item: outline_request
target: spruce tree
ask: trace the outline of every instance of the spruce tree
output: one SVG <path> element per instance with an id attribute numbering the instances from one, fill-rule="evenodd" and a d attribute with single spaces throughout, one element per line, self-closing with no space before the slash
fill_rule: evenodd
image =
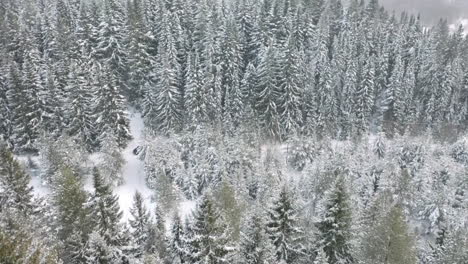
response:
<path id="1" fill-rule="evenodd" d="M 122 93 L 128 93 L 127 81 L 128 77 L 127 59 L 128 60 L 127 48 L 125 40 L 125 35 L 127 32 L 124 19 L 126 18 L 125 11 L 120 0 L 105 0 L 103 3 L 103 10 L 101 22 L 99 25 L 99 35 L 97 41 L 98 41 L 94 56 L 100 59 L 101 63 L 108 65 L 110 71 L 105 74 L 111 74 L 108 76 L 116 82 L 112 85 Z"/>
<path id="2" fill-rule="evenodd" d="M 185 234 L 183 224 L 178 214 L 175 214 L 173 218 L 170 232 L 169 243 L 169 248 L 171 256 L 171 263 L 178 264 L 186 263 L 185 261 L 187 256 L 185 238 Z"/>
<path id="3" fill-rule="evenodd" d="M 94 114 L 96 118 L 96 125 L 95 129 L 98 134 L 98 138 L 101 142 L 107 133 L 112 133 L 116 136 L 116 140 L 119 147 L 125 147 L 131 138 L 129 127 L 129 123 L 128 114 L 126 110 L 125 99 L 118 87 L 116 79 L 112 75 L 108 66 L 103 66 L 102 71 L 98 73 L 97 81 L 98 89 L 95 100 L 95 105 Z"/>
<path id="4" fill-rule="evenodd" d="M 155 58 L 152 53 L 152 41 L 155 37 L 150 30 L 151 27 L 146 23 L 145 5 L 145 1 L 135 0 L 129 3 L 127 7 L 129 11 L 127 12 L 128 16 L 129 30 L 128 39 L 128 60 L 130 65 L 129 80 L 129 101 L 134 104 L 137 108 L 141 109 L 141 105 L 144 93 L 144 87 L 148 80 L 151 69 L 155 63 Z M 151 2 L 146 4 L 151 5 Z"/>
<path id="5" fill-rule="evenodd" d="M 408 227 L 403 214 L 403 210 L 398 206 L 393 206 L 389 212 L 373 226 L 370 227 L 370 231 L 365 239 L 365 245 L 362 246 L 366 248 L 365 255 L 366 259 L 364 263 L 391 263 L 412 264 L 417 263 L 415 247 L 412 237 L 408 230 Z"/>
<path id="6" fill-rule="evenodd" d="M 13 122 L 12 139 L 16 151 L 21 152 L 33 152 L 37 151 L 36 141 L 39 136 L 40 131 L 43 127 L 42 118 L 44 102 L 41 101 L 41 94 L 44 88 L 40 73 L 39 57 L 37 49 L 30 44 L 30 50 L 25 54 L 24 63 L 21 76 L 21 84 L 17 84 L 17 77 L 14 72 L 9 72 L 13 87 L 11 91 L 12 100 L 10 101 L 13 105 Z"/>
<path id="7" fill-rule="evenodd" d="M 373 108 L 374 103 L 375 75 L 375 64 L 374 59 L 372 56 L 368 61 L 364 68 L 364 72 L 362 78 L 362 80 L 356 91 L 355 95 L 354 100 L 355 107 L 354 108 L 356 119 L 356 130 L 359 136 L 366 132 L 369 128 L 369 124 Z"/>
<path id="8" fill-rule="evenodd" d="M 298 217 L 297 212 L 290 194 L 286 187 L 282 187 L 278 197 L 273 202 L 268 212 L 267 228 L 267 232 L 274 246 L 274 254 L 277 261 L 287 263 L 295 263 L 301 260 L 304 256 L 303 235 L 303 231 L 301 230 Z"/>
<path id="9" fill-rule="evenodd" d="M 83 189 L 83 185 L 78 175 L 67 167 L 63 167 L 55 174 L 53 198 L 54 196 L 54 204 L 57 209 L 58 225 L 58 238 L 65 242 L 62 254 L 63 259 L 70 263 L 82 263 L 83 259 L 83 252 L 90 231 L 89 210 L 86 205 L 88 197 L 87 193 Z"/>
<path id="10" fill-rule="evenodd" d="M 211 195 L 205 194 L 198 203 L 197 207 L 193 213 L 193 219 L 190 227 L 192 234 L 186 238 L 188 238 L 188 263 L 199 263 L 214 264 L 229 263 L 229 254 L 231 251 L 229 237 L 229 230 L 222 216 L 211 199 Z"/>
<path id="11" fill-rule="evenodd" d="M 262 264 L 273 263 L 276 259 L 273 246 L 266 232 L 266 221 L 262 218 L 261 212 L 255 211 L 245 220 L 245 225 L 241 233 L 241 237 L 239 251 L 239 263 L 252 264 Z"/>
<path id="12" fill-rule="evenodd" d="M 29 185 L 31 178 L 23 169 L 19 163 L 14 157 L 12 153 L 7 149 L 5 145 L 1 144 L 0 149 L 0 199 L 1 203 L 0 208 L 0 213 L 6 210 L 15 210 L 19 213 L 23 214 L 23 216 L 30 214 L 34 210 L 33 193 L 33 188 Z"/>
<path id="13" fill-rule="evenodd" d="M 351 229 L 351 209 L 349 204 L 349 200 L 343 176 L 338 176 L 338 178 L 334 184 L 327 197 L 325 207 L 325 211 L 323 216 L 323 220 L 319 223 L 318 227 L 320 232 L 320 243 L 327 256 L 330 263 L 352 263 L 352 258 L 350 249 Z"/>
<path id="14" fill-rule="evenodd" d="M 57 85 L 56 78 L 51 69 L 47 69 L 45 76 L 45 85 L 42 96 L 44 104 L 44 112 L 42 113 L 44 125 L 43 126 L 43 130 L 48 134 L 52 135 L 52 137 L 56 138 L 60 136 L 66 127 L 66 123 L 64 119 L 66 110 L 65 107 L 65 100 L 62 93 L 59 90 Z"/>
<path id="15" fill-rule="evenodd" d="M 255 103 L 256 112 L 259 117 L 260 122 L 265 132 L 265 134 L 274 139 L 279 139 L 280 135 L 280 122 L 277 102 L 278 94 L 277 80 L 278 70 L 276 50 L 271 42 L 269 47 L 265 47 L 261 54 L 261 60 L 257 70 L 258 86 L 256 89 L 256 105 Z"/>
<path id="16" fill-rule="evenodd" d="M 430 263 L 465 263 L 468 259 L 468 240 L 466 237 L 466 231 L 462 228 L 454 228 L 446 234 L 446 238 L 443 246 L 434 248 L 434 255 Z"/>
<path id="17" fill-rule="evenodd" d="M 91 15 L 90 4 L 84 1 L 80 1 L 78 11 L 78 15 L 77 15 L 75 24 L 76 28 L 75 37 L 78 44 L 78 49 L 79 47 L 78 54 L 75 56 L 79 59 L 84 59 L 89 58 L 93 48 L 93 44 L 91 40 L 94 28 L 91 19 Z"/>
<path id="18" fill-rule="evenodd" d="M 186 119 L 189 123 L 193 125 L 208 122 L 208 105 L 207 98 L 203 94 L 203 88 L 204 84 L 203 79 L 203 73 L 201 69 L 199 54 L 197 53 L 189 53 L 187 61 L 187 66 L 185 80 L 186 78 L 185 89 L 185 95 L 184 99 L 185 103 L 184 107 L 186 108 Z"/>
<path id="19" fill-rule="evenodd" d="M 303 67 L 299 52 L 295 47 L 295 39 L 290 35 L 281 59 L 281 71 L 279 87 L 280 95 L 278 107 L 279 107 L 281 121 L 283 133 L 286 135 L 294 134 L 298 132 L 302 124 L 303 119 L 302 112 L 304 83 L 302 73 L 300 67 Z"/>
<path id="20" fill-rule="evenodd" d="M 178 64 L 175 58 L 169 58 L 170 53 L 162 53 L 160 59 L 160 63 L 158 67 L 158 73 L 157 71 L 158 80 L 153 90 L 156 94 L 154 109 L 155 113 L 155 119 L 152 121 L 158 130 L 164 134 L 168 134 L 173 131 L 178 131 L 181 129 L 182 121 L 182 100 L 179 88 L 178 76 L 179 66 L 173 66 Z"/>
<path id="21" fill-rule="evenodd" d="M 10 134 L 11 112 L 10 105 L 8 101 L 8 89 L 9 91 L 8 82 L 8 68 L 6 64 L 4 67 L 0 67 L 0 121 L 0 140 L 5 141 L 9 138 Z"/>
<path id="22" fill-rule="evenodd" d="M 159 207 L 160 206 L 156 206 L 155 211 L 155 219 L 153 224 L 149 226 L 148 247 L 147 251 L 151 253 L 159 259 L 161 263 L 169 264 L 171 256 L 170 253 L 170 249 L 168 245 L 168 241 L 166 229 L 166 225 L 164 217 Z"/>
<path id="23" fill-rule="evenodd" d="M 383 133 L 378 133 L 374 142 L 373 149 L 374 154 L 380 159 L 382 159 L 384 158 L 386 153 L 386 149 L 385 134 Z"/>
<path id="24" fill-rule="evenodd" d="M 95 231 L 90 234 L 88 243 L 87 243 L 84 255 L 85 255 L 85 262 L 82 263 L 91 264 L 97 264 L 95 263 L 104 264 L 124 264 L 121 259 L 117 251 L 113 250 L 113 248 L 109 246 L 103 236 Z"/>
<path id="25" fill-rule="evenodd" d="M 93 168 L 93 183 L 94 191 L 88 203 L 90 206 L 93 217 L 93 224 L 95 225 L 94 232 L 96 233 L 95 238 L 100 247 L 105 247 L 107 251 L 101 252 L 106 259 L 109 251 L 112 257 L 112 261 L 116 261 L 117 264 L 124 255 L 123 250 L 127 243 L 126 238 L 124 235 L 124 226 L 120 223 L 122 216 L 118 202 L 118 197 L 112 193 L 111 185 L 105 183 L 103 178 L 97 168 Z"/>
<path id="26" fill-rule="evenodd" d="M 151 223 L 150 215 L 144 203 L 143 197 L 140 192 L 136 191 L 133 200 L 133 204 L 130 210 L 132 217 L 133 218 L 129 220 L 129 224 L 131 228 L 131 233 L 133 241 L 135 248 L 131 253 L 135 258 L 140 259 L 143 257 L 148 247 L 148 234 Z"/>
<path id="27" fill-rule="evenodd" d="M 243 64 L 240 50 L 241 48 L 238 37 L 239 32 L 237 26 L 233 17 L 229 17 L 225 23 L 222 34 L 223 34 L 223 39 L 221 44 L 223 49 L 222 62 L 221 62 L 223 74 L 222 79 L 222 102 L 224 118 L 227 129 L 237 128 L 242 120 L 244 108 L 244 99 L 240 89 L 241 81 L 241 75 Z"/>
<path id="28" fill-rule="evenodd" d="M 86 65 L 72 64 L 72 69 L 69 78 L 68 84 L 66 88 L 69 97 L 66 112 L 66 116 L 68 119 L 67 131 L 70 136 L 75 138 L 85 146 L 88 151 L 95 150 L 96 146 L 96 140 L 95 121 L 93 117 L 93 111 L 94 105 L 91 103 L 95 87 L 92 79 L 95 77 L 93 68 L 90 75 L 86 75 L 83 68 Z"/>
<path id="29" fill-rule="evenodd" d="M 241 85 L 240 89 L 241 89 L 242 96 L 244 99 L 244 103 L 245 107 L 244 111 L 246 117 L 254 118 L 255 117 L 253 112 L 255 108 L 255 90 L 257 86 L 256 81 L 257 83 L 256 74 L 257 76 L 257 71 L 254 65 L 255 64 L 249 63 L 246 69 L 243 77 L 241 81 Z"/>
<path id="30" fill-rule="evenodd" d="M 15 62 L 11 62 L 8 69 L 7 86 L 7 94 L 8 106 L 11 112 L 10 115 L 10 138 L 7 139 L 7 144 L 11 145 L 15 144 L 15 133 L 19 133 L 12 131 L 20 129 L 19 125 L 23 122 L 23 118 L 20 113 L 24 112 L 25 108 L 25 102 L 26 98 L 24 89 L 22 88 L 21 77 L 19 71 L 18 66 Z"/>

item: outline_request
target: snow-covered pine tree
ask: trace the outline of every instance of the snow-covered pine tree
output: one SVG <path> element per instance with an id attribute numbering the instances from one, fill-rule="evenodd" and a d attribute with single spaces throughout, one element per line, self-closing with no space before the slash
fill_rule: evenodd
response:
<path id="1" fill-rule="evenodd" d="M 388 213 L 373 226 L 368 227 L 371 229 L 366 238 L 364 247 L 367 248 L 364 263 L 371 263 L 408 264 L 413 264 L 417 263 L 415 248 L 412 236 L 409 232 L 408 227 L 401 208 L 397 205 L 392 208 Z"/>
<path id="2" fill-rule="evenodd" d="M 244 98 L 244 117 L 243 121 L 248 123 L 248 121 L 256 118 L 254 114 L 255 104 L 255 90 L 257 86 L 256 81 L 257 83 L 257 71 L 253 63 L 249 63 L 246 68 L 244 75 L 241 81 L 240 89 L 242 94 L 242 98 Z"/>
<path id="3" fill-rule="evenodd" d="M 105 0 L 103 3 L 103 9 L 101 22 L 99 25 L 99 36 L 97 40 L 98 41 L 94 56 L 99 59 L 104 64 L 108 65 L 109 71 L 105 74 L 110 74 L 109 79 L 112 79 L 116 88 L 122 93 L 128 94 L 127 80 L 128 78 L 128 66 L 127 62 L 128 58 L 125 36 L 127 33 L 127 29 L 125 23 L 126 14 L 124 9 L 120 0 Z"/>
<path id="4" fill-rule="evenodd" d="M 130 254 L 137 259 L 142 259 L 148 247 L 148 235 L 149 229 L 152 224 L 149 212 L 146 207 L 141 193 L 136 190 L 133 200 L 133 204 L 130 210 L 132 217 L 129 221 L 129 224 L 131 228 L 132 242 L 135 248 L 131 250 Z"/>
<path id="5" fill-rule="evenodd" d="M 46 134 L 50 135 L 55 138 L 60 136 L 64 130 L 66 126 L 64 119 L 64 111 L 65 113 L 64 104 L 64 99 L 62 95 L 58 89 L 56 79 L 51 69 L 47 69 L 45 76 L 45 86 L 43 92 L 41 96 L 44 103 L 43 122 L 44 122 L 43 129 Z"/>
<path id="6" fill-rule="evenodd" d="M 13 62 L 21 64 L 23 61 L 23 56 L 24 54 L 22 44 L 22 39 L 23 35 L 19 34 L 22 21 L 21 15 L 22 9 L 21 4 L 16 1 L 10 0 L 3 2 L 4 13 L 4 19 L 2 25 L 2 36 L 4 36 L 0 42 L 3 50 L 7 51 L 11 54 Z"/>
<path id="7" fill-rule="evenodd" d="M 204 194 L 198 203 L 197 207 L 193 213 L 193 219 L 191 225 L 190 224 L 192 234 L 190 236 L 186 236 L 188 244 L 188 263 L 213 264 L 230 263 L 229 256 L 233 249 L 230 245 L 229 237 L 229 228 L 223 218 L 219 211 L 215 206 L 210 194 Z"/>
<path id="8" fill-rule="evenodd" d="M 93 113 L 94 105 L 92 104 L 92 100 L 95 88 L 92 77 L 93 79 L 95 76 L 95 69 L 91 69 L 91 74 L 85 73 L 84 68 L 87 64 L 72 64 L 69 78 L 66 89 L 68 96 L 66 115 L 68 121 L 67 128 L 67 133 L 72 137 L 77 139 L 80 143 L 84 145 L 87 150 L 91 151 L 96 149 L 96 141 L 95 120 Z"/>
<path id="9" fill-rule="evenodd" d="M 153 90 L 155 94 L 154 111 L 155 118 L 151 121 L 154 127 L 162 133 L 167 135 L 171 132 L 180 130 L 182 123 L 182 98 L 180 92 L 178 76 L 179 77 L 180 66 L 177 60 L 177 52 L 175 49 L 175 44 L 170 34 L 167 38 L 167 43 L 161 43 L 158 59 L 157 74 L 156 72 L 157 81 Z M 169 34 L 171 32 L 165 32 Z"/>
<path id="10" fill-rule="evenodd" d="M 304 257 L 303 232 L 300 227 L 298 216 L 291 194 L 285 185 L 280 190 L 278 197 L 273 202 L 268 212 L 267 227 L 267 233 L 273 244 L 275 257 L 278 262 L 283 262 L 289 264 L 295 263 Z"/>
<path id="11" fill-rule="evenodd" d="M 22 230 L 13 236 L 0 231 L 0 259 L 5 263 L 39 263 L 43 261 L 50 264 L 59 264 L 64 262 L 60 259 L 56 250 L 50 247 L 36 236 L 23 230 Z"/>
<path id="12" fill-rule="evenodd" d="M 74 31 L 75 29 L 75 21 L 67 1 L 61 0 L 51 3 L 50 8 L 56 10 L 54 15 L 51 16 L 52 26 L 48 38 L 48 44 L 44 52 L 46 57 L 49 61 L 49 65 L 53 68 L 59 90 L 64 91 L 68 81 L 70 60 L 78 54 L 76 53 L 78 46 L 74 45 L 75 39 Z"/>
<path id="13" fill-rule="evenodd" d="M 379 159 L 383 159 L 385 157 L 386 151 L 386 146 L 385 137 L 386 139 L 385 133 L 382 132 L 377 134 L 375 140 L 374 139 L 373 151 L 377 156 Z"/>
<path id="14" fill-rule="evenodd" d="M 129 101 L 139 108 L 142 108 L 141 103 L 144 93 L 144 87 L 148 80 L 151 69 L 155 64 L 155 58 L 151 51 L 151 45 L 155 37 L 151 30 L 151 26 L 147 25 L 145 10 L 145 1 L 138 0 L 134 0 L 129 2 L 127 7 L 129 11 L 127 13 L 129 26 L 128 43 L 128 60 L 130 65 L 129 80 Z M 151 3 L 147 3 L 147 5 L 151 5 Z"/>
<path id="15" fill-rule="evenodd" d="M 280 65 L 281 70 L 279 85 L 279 95 L 278 105 L 282 129 L 281 133 L 285 136 L 295 134 L 299 132 L 302 125 L 303 118 L 302 113 L 304 86 L 304 79 L 302 75 L 301 67 L 304 67 L 299 52 L 295 47 L 296 41 L 293 36 L 289 36 L 285 49 L 281 54 Z"/>
<path id="16" fill-rule="evenodd" d="M 82 59 L 89 58 L 93 48 L 93 44 L 91 40 L 94 28 L 91 19 L 91 15 L 90 4 L 85 1 L 79 1 L 78 16 L 77 14 L 75 28 L 76 41 L 78 44 L 77 50 L 78 54 L 76 55 L 77 59 Z"/>
<path id="17" fill-rule="evenodd" d="M 202 93 L 206 98 L 208 121 L 215 126 L 220 126 L 222 119 L 223 97 L 222 76 L 223 78 L 222 70 L 222 66 L 218 60 L 217 55 L 220 52 L 216 49 L 221 45 L 216 41 L 214 40 L 208 43 L 205 52 L 205 57 L 202 58 L 203 64 Z"/>
<path id="18" fill-rule="evenodd" d="M 181 264 L 185 263 L 187 253 L 186 248 L 184 227 L 179 215 L 176 213 L 172 219 L 172 221 L 169 239 L 169 249 L 171 257 L 171 263 L 176 264 Z"/>
<path id="19" fill-rule="evenodd" d="M 352 263 L 352 258 L 350 249 L 351 235 L 351 208 L 349 204 L 349 199 L 345 183 L 344 177 L 339 175 L 327 196 L 323 218 L 323 219 L 318 226 L 320 233 L 320 243 L 327 256 L 330 263 Z"/>
<path id="20" fill-rule="evenodd" d="M 392 123 L 392 129 L 401 125 L 404 117 L 405 117 L 404 100 L 402 96 L 404 93 L 403 83 L 404 71 L 404 67 L 402 59 L 400 55 L 397 55 L 394 59 L 394 66 L 391 77 L 389 78 L 389 82 L 388 87 L 390 94 L 390 107 L 389 111 L 393 114 L 391 121 Z"/>
<path id="21" fill-rule="evenodd" d="M 276 259 L 275 253 L 273 245 L 266 232 L 266 222 L 260 210 L 254 206 L 254 211 L 251 211 L 252 215 L 246 218 L 242 229 L 239 250 L 239 263 L 250 264 L 261 264 L 274 263 Z"/>
<path id="22" fill-rule="evenodd" d="M 83 251 L 87 242 L 88 236 L 91 231 L 89 213 L 89 209 L 86 205 L 88 195 L 83 189 L 83 185 L 78 175 L 71 169 L 67 167 L 61 167 L 55 176 L 53 189 L 54 205 L 57 211 L 57 217 L 58 237 L 64 244 L 61 254 L 62 258 L 69 263 L 80 263 L 84 260 L 83 255 Z"/>
<path id="23" fill-rule="evenodd" d="M 131 138 L 129 127 L 129 123 L 128 114 L 126 110 L 125 99 L 119 88 L 116 80 L 110 72 L 110 65 L 104 65 L 98 73 L 97 80 L 98 89 L 94 102 L 95 106 L 94 113 L 96 120 L 96 125 L 95 129 L 98 134 L 98 139 L 102 140 L 104 136 L 108 131 L 114 133 L 119 147 L 125 147 Z"/>
<path id="24" fill-rule="evenodd" d="M 111 247 L 100 233 L 94 230 L 89 236 L 89 240 L 86 246 L 84 253 L 85 257 L 85 262 L 82 263 L 91 264 L 97 264 L 95 263 L 104 264 L 108 264 L 112 263 L 119 264 L 123 264 L 126 262 L 123 262 L 117 251 L 116 251 Z"/>
<path id="25" fill-rule="evenodd" d="M 320 19 L 316 44 L 317 52 L 313 55 L 312 64 L 314 88 L 313 95 L 309 103 L 308 116 L 308 120 L 311 132 L 321 137 L 330 134 L 334 134 L 334 128 L 337 117 L 337 102 L 336 92 L 333 85 L 334 77 L 334 71 L 333 66 L 330 61 L 330 43 L 329 20 L 330 12 L 326 12 Z"/>
<path id="26" fill-rule="evenodd" d="M 342 100 L 340 105 L 340 109 L 342 114 L 342 119 L 339 120 L 341 126 L 342 132 L 343 137 L 347 137 L 351 136 L 352 132 L 355 131 L 354 126 L 354 119 L 353 121 L 354 113 L 354 106 L 353 99 L 356 92 L 358 83 L 357 68 L 357 62 L 354 60 L 352 51 L 348 51 L 347 57 L 348 63 L 345 74 L 344 79 L 344 84 L 342 92 Z"/>
<path id="27" fill-rule="evenodd" d="M 170 264 L 171 257 L 169 243 L 166 230 L 166 224 L 163 213 L 157 205 L 154 212 L 155 216 L 154 223 L 149 226 L 148 238 L 147 249 L 148 252 L 159 259 L 159 263 Z"/>
<path id="28" fill-rule="evenodd" d="M 97 168 L 93 168 L 93 183 L 94 191 L 88 203 L 91 209 L 91 213 L 93 217 L 94 230 L 99 236 L 98 242 L 99 240 L 107 249 L 101 253 L 106 253 L 104 257 L 108 256 L 107 252 L 112 256 L 111 263 L 119 263 L 120 260 L 125 257 L 123 250 L 127 242 L 124 235 L 124 227 L 121 222 L 122 214 L 118 202 L 118 197 L 113 193 L 110 185 L 105 183 L 104 179 L 101 175 Z"/>
<path id="29" fill-rule="evenodd" d="M 186 119 L 189 125 L 193 125 L 208 122 L 208 104 L 207 100 L 203 94 L 202 91 L 204 85 L 203 82 L 203 73 L 201 69 L 199 54 L 197 53 L 189 53 L 187 64 L 186 75 L 185 97 L 184 97 L 186 112 Z"/>
<path id="30" fill-rule="evenodd" d="M 35 144 L 43 125 L 42 121 L 43 107 L 46 102 L 42 102 L 40 96 L 44 89 L 44 85 L 40 73 L 40 60 L 37 48 L 31 43 L 27 52 L 24 56 L 24 63 L 22 66 L 21 83 L 19 87 L 15 76 L 15 73 L 11 72 L 12 89 L 10 90 L 12 98 L 11 103 L 14 104 L 13 109 L 12 139 L 14 144 L 15 151 L 20 152 L 33 152 L 37 151 Z"/>
<path id="31" fill-rule="evenodd" d="M 6 142 L 10 136 L 10 132 L 11 114 L 10 105 L 8 101 L 8 89 L 9 91 L 8 82 L 8 65 L 4 59 L 1 63 L 5 66 L 0 66 L 0 140 Z"/>
<path id="32" fill-rule="evenodd" d="M 73 43 L 72 41 L 74 36 L 75 22 L 72 12 L 76 11 L 78 10 L 71 10 L 72 7 L 69 5 L 68 1 L 62 0 L 57 0 L 55 6 L 56 12 L 55 19 L 55 27 L 56 35 L 55 35 L 60 54 L 60 59 L 68 59 L 67 56 L 70 52 L 73 47 Z"/>
<path id="33" fill-rule="evenodd" d="M 223 90 L 222 91 L 222 100 L 224 123 L 227 127 L 225 129 L 232 130 L 238 127 L 242 120 L 244 110 L 244 98 L 241 89 L 241 76 L 243 64 L 241 53 L 241 45 L 239 42 L 239 30 L 234 18 L 230 16 L 223 26 L 222 38 L 223 38 L 221 45 L 223 50 L 221 62 L 223 72 L 222 83 Z"/>
<path id="34" fill-rule="evenodd" d="M 269 43 L 269 46 L 265 47 L 264 48 L 260 56 L 261 60 L 257 70 L 257 75 L 258 81 L 256 89 L 256 105 L 255 103 L 256 112 L 258 116 L 262 127 L 268 137 L 275 139 L 280 139 L 280 121 L 277 102 L 278 97 L 277 95 L 278 91 L 277 82 L 278 72 L 277 53 L 273 43 Z"/>
<path id="35" fill-rule="evenodd" d="M 16 211 L 24 216 L 30 214 L 34 209 L 33 188 L 29 184 L 31 179 L 30 175 L 25 172 L 18 161 L 14 157 L 4 144 L 0 144 L 0 213 L 8 210 L 12 210 Z"/>
<path id="36" fill-rule="evenodd" d="M 316 25 L 317 25 L 321 16 L 322 12 L 324 8 L 325 0 L 305 0 L 304 3 L 304 5 L 308 12 L 312 18 L 312 23 Z"/>
<path id="37" fill-rule="evenodd" d="M 249 63 L 253 63 L 257 57 L 257 53 L 259 49 L 259 42 L 256 38 L 255 17 L 257 10 L 258 6 L 256 2 L 249 1 L 245 0 L 238 0 L 235 5 L 238 7 L 238 11 L 234 13 L 236 22 L 239 26 L 239 38 L 241 46 L 243 63 L 244 72 L 246 67 Z"/>
<path id="38" fill-rule="evenodd" d="M 356 127 L 355 127 L 357 135 L 362 135 L 369 129 L 370 125 L 370 120 L 374 104 L 374 100 L 375 94 L 374 90 L 375 88 L 375 59 L 376 58 L 372 57 L 367 60 L 366 66 L 365 64 L 363 74 L 360 84 L 357 89 L 354 98 L 354 108 L 356 120 L 355 121 Z"/>

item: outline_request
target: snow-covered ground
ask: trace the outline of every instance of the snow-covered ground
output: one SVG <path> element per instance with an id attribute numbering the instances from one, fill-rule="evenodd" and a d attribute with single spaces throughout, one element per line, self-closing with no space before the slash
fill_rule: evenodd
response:
<path id="1" fill-rule="evenodd" d="M 126 162 L 122 172 L 124 180 L 124 183 L 114 189 L 114 193 L 118 195 L 120 206 L 123 212 L 123 221 L 127 220 L 130 215 L 129 209 L 130 209 L 133 201 L 133 197 L 136 191 L 139 191 L 142 195 L 146 203 L 148 209 L 152 211 L 154 206 L 151 203 L 151 198 L 153 191 L 148 188 L 146 184 L 144 168 L 144 164 L 137 156 L 133 154 L 133 150 L 144 142 L 144 123 L 141 114 L 131 109 L 130 114 L 130 128 L 133 138 L 129 143 L 126 149 L 124 149 L 122 154 Z"/>

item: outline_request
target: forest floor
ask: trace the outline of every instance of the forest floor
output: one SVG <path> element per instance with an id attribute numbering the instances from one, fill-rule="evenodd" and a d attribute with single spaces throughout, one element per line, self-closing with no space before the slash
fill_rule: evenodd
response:
<path id="1" fill-rule="evenodd" d="M 122 152 L 122 155 L 126 162 L 122 172 L 124 183 L 114 189 L 114 193 L 118 195 L 120 206 L 123 211 L 123 220 L 127 220 L 130 215 L 129 209 L 131 208 L 134 194 L 137 191 L 141 193 L 143 197 L 148 209 L 152 210 L 151 198 L 153 194 L 153 191 L 147 187 L 145 178 L 144 163 L 132 152 L 135 148 L 142 145 L 144 141 L 144 123 L 141 114 L 131 109 L 130 112 L 130 128 L 133 138 Z"/>

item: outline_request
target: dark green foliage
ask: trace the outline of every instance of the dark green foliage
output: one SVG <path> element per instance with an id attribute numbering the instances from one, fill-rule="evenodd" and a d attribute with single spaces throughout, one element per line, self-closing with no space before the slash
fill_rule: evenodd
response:
<path id="1" fill-rule="evenodd" d="M 229 263 L 229 254 L 231 251 L 229 237 L 229 229 L 219 211 L 215 206 L 209 195 L 203 195 L 196 209 L 193 214 L 193 223 L 190 227 L 191 234 L 187 234 L 188 244 L 188 263 L 201 263 L 214 264 Z"/>
<path id="2" fill-rule="evenodd" d="M 55 176 L 54 185 L 54 202 L 57 212 L 58 238 L 65 242 L 60 256 L 69 263 L 80 263 L 85 260 L 82 252 L 87 241 L 88 236 L 91 231 L 90 219 L 89 218 L 90 211 L 86 204 L 88 199 L 88 195 L 84 190 L 79 176 L 70 169 L 66 167 L 61 167 Z"/>
<path id="3" fill-rule="evenodd" d="M 274 249 L 274 254 L 277 261 L 281 262 L 283 261 L 288 264 L 295 263 L 304 257 L 303 232 L 301 229 L 298 217 L 297 212 L 290 194 L 286 187 L 283 187 L 279 193 L 279 197 L 275 199 L 268 213 L 267 228 L 267 232 L 272 242 Z"/>
<path id="4" fill-rule="evenodd" d="M 351 208 L 349 204 L 349 199 L 343 176 L 339 176 L 327 197 L 323 219 L 318 226 L 320 233 L 320 242 L 328 258 L 330 263 L 352 263 L 352 259 L 350 247 L 351 237 Z"/>
<path id="5" fill-rule="evenodd" d="M 17 160 L 14 158 L 12 153 L 7 149 L 5 145 L 0 145 L 0 211 L 11 210 L 16 210 L 21 215 L 25 216 L 29 214 L 34 210 L 33 195 L 33 188 L 29 184 L 31 177 L 23 169 Z"/>

